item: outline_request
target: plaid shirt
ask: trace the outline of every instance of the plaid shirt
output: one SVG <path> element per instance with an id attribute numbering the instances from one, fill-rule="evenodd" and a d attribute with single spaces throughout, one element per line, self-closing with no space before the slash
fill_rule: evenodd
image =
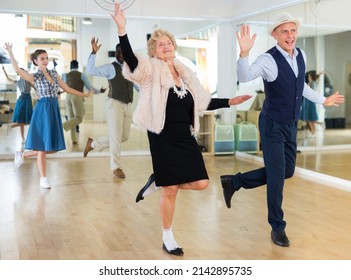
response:
<path id="1" fill-rule="evenodd" d="M 25 80 L 21 78 L 19 80 L 15 82 L 16 85 L 19 89 L 21 93 L 22 94 L 26 93 L 30 93 L 30 83 Z"/>
<path id="2" fill-rule="evenodd" d="M 59 88 L 58 79 L 58 75 L 56 71 L 54 70 L 47 70 L 49 75 L 51 76 L 54 81 L 53 85 L 46 79 L 42 71 L 38 70 L 39 71 L 34 74 L 34 81 L 38 96 L 41 98 L 45 97 L 50 98 L 57 98 L 58 96 Z"/>

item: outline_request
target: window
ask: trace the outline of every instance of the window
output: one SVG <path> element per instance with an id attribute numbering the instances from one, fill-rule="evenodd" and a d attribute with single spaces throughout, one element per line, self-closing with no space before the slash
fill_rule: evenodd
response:
<path id="1" fill-rule="evenodd" d="M 28 16 L 28 28 L 41 29 L 45 31 L 70 32 L 76 32 L 76 18 L 74 17 L 48 16 Z"/>

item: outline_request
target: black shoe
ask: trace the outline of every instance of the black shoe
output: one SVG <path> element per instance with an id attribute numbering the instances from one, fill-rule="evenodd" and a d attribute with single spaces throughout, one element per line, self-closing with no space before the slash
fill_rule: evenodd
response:
<path id="1" fill-rule="evenodd" d="M 149 188 L 151 184 L 155 181 L 154 174 L 151 174 L 147 181 L 145 185 L 139 192 L 136 198 L 136 203 L 139 202 L 139 201 L 144 199 L 143 195 L 145 191 Z"/>
<path id="2" fill-rule="evenodd" d="M 290 245 L 289 239 L 288 238 L 285 232 L 285 230 L 278 232 L 276 232 L 272 230 L 271 233 L 271 238 L 274 243 L 279 246 L 285 247 L 289 247 Z"/>
<path id="3" fill-rule="evenodd" d="M 184 254 L 183 250 L 181 250 L 183 249 L 179 247 L 177 248 L 172 250 L 168 250 L 164 243 L 163 244 L 163 248 L 167 253 L 172 254 L 178 256 L 183 256 Z"/>
<path id="4" fill-rule="evenodd" d="M 232 180 L 233 176 L 231 175 L 222 175 L 224 176 L 220 176 L 222 186 L 223 190 L 223 194 L 224 196 L 225 202 L 228 208 L 231 208 L 231 199 L 234 194 L 236 190 L 233 188 L 232 184 Z"/>

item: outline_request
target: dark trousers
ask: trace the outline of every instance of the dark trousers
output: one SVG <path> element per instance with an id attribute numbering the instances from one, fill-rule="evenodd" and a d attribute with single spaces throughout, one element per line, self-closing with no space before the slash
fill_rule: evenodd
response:
<path id="1" fill-rule="evenodd" d="M 290 124 L 286 124 L 272 120 L 266 116 L 259 115 L 259 127 L 264 163 L 265 167 L 254 170 L 244 173 L 238 173 L 237 177 L 238 183 L 241 187 L 248 189 L 255 188 L 263 185 L 267 185 L 267 195 L 268 217 L 268 221 L 274 231 L 280 231 L 285 229 L 286 223 L 284 220 L 284 213 L 282 209 L 284 180 L 288 178 L 292 177 L 294 173 L 296 161 L 296 153 L 297 121 Z"/>

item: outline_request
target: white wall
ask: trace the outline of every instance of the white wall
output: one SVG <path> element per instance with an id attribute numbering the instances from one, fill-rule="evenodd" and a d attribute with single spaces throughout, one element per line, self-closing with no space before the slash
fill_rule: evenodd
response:
<path id="1" fill-rule="evenodd" d="M 264 0 L 251 0 L 247 1 L 235 0 L 201 0 L 182 0 L 163 2 L 156 0 L 135 0 L 133 4 L 126 10 L 126 15 L 133 18 L 152 19 L 159 18 L 157 19 L 189 20 L 196 21 L 205 20 L 226 21 L 246 17 L 249 15 L 262 13 L 274 8 L 290 6 L 294 3 L 303 3 L 308 0 Z M 1 0 L 1 5 L 0 12 L 15 13 L 32 13 L 58 15 L 71 15 L 78 16 L 101 17 L 108 18 L 111 12 L 102 8 L 93 0 L 81 0 L 77 1 L 67 0 L 54 1 L 40 0 L 15 0 L 7 1 Z M 106 3 L 109 1 L 101 1 Z"/>
<path id="2" fill-rule="evenodd" d="M 345 77 L 346 77 L 345 69 L 346 63 L 351 61 L 351 54 L 350 50 L 351 42 L 351 31 L 326 36 L 325 41 L 325 49 L 326 55 L 325 68 L 326 72 L 331 80 L 335 90 L 337 90 L 342 94 L 347 94 L 345 91 L 347 81 Z M 351 103 L 350 91 L 346 97 L 345 104 L 339 107 L 330 108 L 326 108 L 326 114 L 333 118 L 347 117 L 347 122 L 351 123 L 351 111 L 350 107 Z M 347 113 L 346 111 L 346 107 L 348 107 Z"/>
<path id="3" fill-rule="evenodd" d="M 115 46 L 118 42 L 118 40 L 110 30 L 110 19 L 100 19 L 94 19 L 92 25 L 86 25 L 79 23 L 77 35 L 77 57 L 83 70 L 85 70 L 88 58 L 92 50 L 91 47 L 91 41 L 92 37 L 98 38 L 102 46 L 96 56 L 96 67 L 114 61 L 114 58 L 108 58 L 108 51 L 115 50 Z M 102 94 L 95 95 L 86 100 L 86 104 L 93 103 L 93 120 L 96 122 L 105 122 L 106 120 L 104 105 L 108 90 Z M 98 77 L 90 77 L 93 85 L 97 88 L 103 87 L 108 89 L 108 83 L 106 78 Z"/>

